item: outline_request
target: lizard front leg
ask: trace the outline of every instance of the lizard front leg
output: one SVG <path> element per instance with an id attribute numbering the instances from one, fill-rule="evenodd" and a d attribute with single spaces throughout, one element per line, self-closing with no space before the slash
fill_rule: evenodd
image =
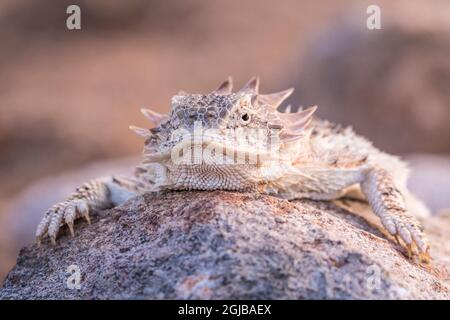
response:
<path id="1" fill-rule="evenodd" d="M 410 257 L 413 252 L 413 249 L 416 245 L 419 255 L 419 259 L 424 262 L 429 262 L 430 258 L 429 253 L 429 245 L 418 220 L 407 213 L 404 197 L 395 185 L 393 178 L 389 172 L 381 168 L 372 168 L 367 171 L 361 184 L 361 188 L 374 212 L 380 219 L 383 225 L 389 233 L 396 238 L 400 245 L 406 248 Z"/>
<path id="2" fill-rule="evenodd" d="M 47 235 L 53 244 L 55 244 L 57 235 L 60 228 L 66 223 L 73 237 L 74 234 L 74 220 L 84 217 L 90 224 L 90 211 L 101 210 L 108 209 L 120 204 L 137 193 L 138 189 L 133 183 L 125 180 L 112 177 L 105 177 L 92 180 L 84 184 L 80 187 L 64 201 L 53 205 L 44 215 L 36 230 L 36 239 L 39 244 Z"/>

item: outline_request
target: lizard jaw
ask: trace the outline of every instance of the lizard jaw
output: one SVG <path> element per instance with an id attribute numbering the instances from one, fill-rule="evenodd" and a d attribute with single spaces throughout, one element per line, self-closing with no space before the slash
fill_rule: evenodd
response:
<path id="1" fill-rule="evenodd" d="M 162 151 L 148 151 L 144 152 L 144 163 L 165 163 L 169 162 L 176 165 L 181 165 L 198 164 L 202 163 L 223 165 L 248 164 L 260 165 L 263 161 L 275 161 L 280 159 L 275 150 L 259 150 L 263 148 L 254 147 L 247 145 L 236 146 L 229 142 L 225 142 L 204 138 L 200 143 L 194 143 L 189 140 L 184 140 L 176 144 L 173 148 Z M 193 149 L 193 153 L 186 157 L 179 157 L 180 151 L 191 153 Z M 194 157 L 201 157 L 199 159 Z"/>

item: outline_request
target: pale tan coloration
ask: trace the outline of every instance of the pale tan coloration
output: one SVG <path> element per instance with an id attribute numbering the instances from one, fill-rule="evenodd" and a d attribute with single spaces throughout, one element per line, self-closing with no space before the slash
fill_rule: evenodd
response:
<path id="1" fill-rule="evenodd" d="M 367 200 L 387 231 L 407 250 L 408 255 L 418 255 L 421 261 L 429 262 L 429 247 L 416 216 L 426 217 L 427 209 L 407 191 L 406 186 L 408 171 L 405 163 L 396 157 L 379 151 L 370 142 L 354 133 L 351 128 L 345 128 L 313 117 L 316 106 L 294 113 L 277 111 L 283 101 L 292 93 L 291 89 L 272 94 L 262 94 L 258 93 L 259 81 L 255 76 L 239 91 L 233 94 L 231 77 L 208 95 L 180 93 L 172 98 L 172 109 L 170 114 L 162 115 L 147 109 L 140 110 L 154 124 L 152 129 L 129 127 L 145 139 L 143 162 L 136 168 L 134 177 L 108 177 L 95 180 L 85 185 L 65 201 L 52 207 L 45 215 L 38 227 L 36 234 L 38 241 L 48 235 L 54 243 L 60 226 L 67 224 L 73 235 L 73 221 L 79 217 L 89 217 L 88 211 L 114 207 L 137 193 L 167 190 L 227 190 L 260 192 L 291 200 L 301 198 L 320 200 L 333 200 L 347 195 Z M 242 140 L 243 132 L 266 132 L 265 136 L 247 135 Z M 196 141 L 195 133 L 200 125 L 202 130 L 201 140 Z M 195 158 L 195 147 L 199 147 L 201 158 Z M 181 154 L 186 157 L 179 161 L 174 160 Z M 269 149 L 267 141 L 271 142 Z"/>

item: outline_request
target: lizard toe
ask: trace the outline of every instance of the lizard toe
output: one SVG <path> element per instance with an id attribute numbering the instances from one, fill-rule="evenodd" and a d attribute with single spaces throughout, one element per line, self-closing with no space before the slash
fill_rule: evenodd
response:
<path id="1" fill-rule="evenodd" d="M 37 227 L 35 235 L 37 244 L 40 245 L 41 242 L 47 233 L 48 228 L 50 221 L 50 210 L 48 210 L 44 215 Z"/>
<path id="2" fill-rule="evenodd" d="M 62 224 L 62 222 L 64 211 L 65 203 L 61 203 L 52 208 L 50 212 L 50 220 L 47 231 L 48 235 L 50 238 L 53 244 L 57 243 L 56 242 L 56 238 L 59 230 Z"/>
<path id="3" fill-rule="evenodd" d="M 69 203 L 66 207 L 64 211 L 64 218 L 65 222 L 68 226 L 70 233 L 73 238 L 74 235 L 74 222 L 77 217 L 77 211 L 75 206 L 73 203 Z"/>
<path id="4" fill-rule="evenodd" d="M 413 258 L 414 256 L 418 256 L 420 261 L 426 263 L 430 261 L 429 248 L 428 242 L 424 235 L 418 222 L 410 221 L 411 219 L 406 218 L 406 220 L 398 219 L 394 219 L 395 223 L 396 234 L 394 235 L 399 245 L 406 249 L 409 258 Z"/>
<path id="5" fill-rule="evenodd" d="M 88 224 L 92 224 L 91 223 L 89 212 L 89 207 L 86 201 L 82 200 L 77 200 L 73 202 L 75 206 L 77 211 L 79 212 L 82 217 L 84 217 Z"/>

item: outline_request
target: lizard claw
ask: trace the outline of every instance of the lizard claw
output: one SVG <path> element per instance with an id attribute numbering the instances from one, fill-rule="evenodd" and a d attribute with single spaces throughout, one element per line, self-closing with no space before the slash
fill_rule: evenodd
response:
<path id="1" fill-rule="evenodd" d="M 89 225 L 91 224 L 91 222 L 90 217 L 88 212 L 87 212 L 83 214 L 83 216 Z"/>
<path id="2" fill-rule="evenodd" d="M 74 226 L 73 222 L 67 222 L 67 224 L 71 235 L 73 238 L 75 234 L 74 233 Z"/>
<path id="3" fill-rule="evenodd" d="M 420 262 L 425 264 L 429 264 L 431 260 L 431 257 L 429 253 L 429 248 L 427 248 L 426 251 L 419 254 L 419 260 Z"/>
<path id="4" fill-rule="evenodd" d="M 414 254 L 413 248 L 413 244 L 408 244 L 406 245 L 407 255 L 409 259 L 412 259 L 413 257 L 413 252 Z"/>
<path id="5" fill-rule="evenodd" d="M 412 259 L 416 256 L 418 256 L 420 262 L 429 263 L 431 259 L 429 252 L 429 247 L 427 240 L 420 227 L 418 222 L 411 217 L 407 216 L 390 216 L 387 222 L 386 228 L 391 235 L 394 236 L 398 244 L 403 247 L 406 251 L 408 258 Z"/>

